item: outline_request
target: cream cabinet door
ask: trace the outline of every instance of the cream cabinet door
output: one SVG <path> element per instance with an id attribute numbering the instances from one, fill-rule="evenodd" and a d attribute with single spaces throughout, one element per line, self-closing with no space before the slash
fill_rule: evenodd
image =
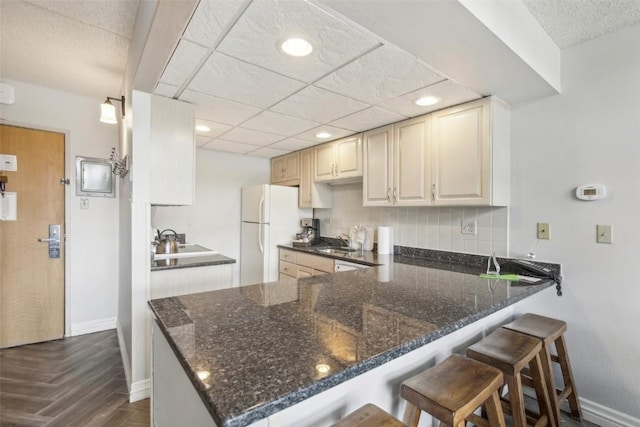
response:
<path id="1" fill-rule="evenodd" d="M 285 180 L 285 174 L 284 176 L 285 168 L 285 156 L 276 157 L 271 159 L 271 183 L 274 184 L 279 183 Z"/>
<path id="2" fill-rule="evenodd" d="M 332 181 L 335 177 L 335 160 L 334 149 L 335 147 L 333 143 L 327 143 L 314 147 L 314 181 L 318 182 L 325 181 Z"/>
<path id="3" fill-rule="evenodd" d="M 393 125 L 383 127 L 363 133 L 363 206 L 392 206 L 393 174 Z"/>
<path id="4" fill-rule="evenodd" d="M 426 115 L 394 124 L 395 135 L 393 159 L 393 165 L 394 184 L 392 194 L 394 206 L 425 206 L 431 204 L 430 136 L 431 116 Z"/>
<path id="5" fill-rule="evenodd" d="M 432 141 L 434 200 L 434 205 L 489 205 L 504 206 L 509 204 L 510 187 L 509 144 L 509 115 L 508 106 L 493 96 L 433 113 Z"/>
<path id="6" fill-rule="evenodd" d="M 313 157 L 314 148 L 309 148 L 300 152 L 300 175 L 299 198 L 299 208 L 328 208 L 332 207 L 332 191 L 328 184 L 316 183 L 313 180 Z"/>
<path id="7" fill-rule="evenodd" d="M 284 181 L 289 181 L 296 180 L 296 181 L 300 179 L 300 152 L 295 152 L 284 156 L 284 167 L 285 171 L 284 176 Z"/>
<path id="8" fill-rule="evenodd" d="M 362 176 L 362 144 L 360 135 L 346 138 L 334 142 L 335 146 L 335 162 L 336 178 L 341 179 Z"/>

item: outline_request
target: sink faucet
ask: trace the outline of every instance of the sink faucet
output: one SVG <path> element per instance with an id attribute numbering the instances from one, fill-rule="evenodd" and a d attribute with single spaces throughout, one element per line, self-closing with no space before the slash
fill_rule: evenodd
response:
<path id="1" fill-rule="evenodd" d="M 346 240 L 341 236 L 343 235 L 338 235 L 337 238 L 338 239 L 342 242 L 344 246 L 350 247 L 350 245 L 349 236 L 343 233 L 344 236 L 348 238 Z"/>

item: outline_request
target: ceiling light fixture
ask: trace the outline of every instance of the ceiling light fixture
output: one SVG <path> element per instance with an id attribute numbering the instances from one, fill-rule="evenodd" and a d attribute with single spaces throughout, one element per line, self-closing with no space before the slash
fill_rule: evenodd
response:
<path id="1" fill-rule="evenodd" d="M 313 46 L 306 40 L 301 38 L 289 38 L 283 42 L 280 46 L 281 50 L 285 53 L 289 55 L 297 57 L 306 56 L 310 54 L 313 50 Z"/>
<path id="2" fill-rule="evenodd" d="M 117 124 L 116 111 L 115 105 L 112 104 L 111 101 L 116 101 L 121 102 L 122 116 L 123 118 L 125 115 L 125 97 L 123 96 L 120 98 L 107 97 L 104 103 L 101 104 L 101 114 L 100 121 L 104 123 L 111 124 Z"/>
<path id="3" fill-rule="evenodd" d="M 204 125 L 196 125 L 195 128 L 196 131 L 203 132 L 209 132 L 211 130 L 208 126 Z"/>
<path id="4" fill-rule="evenodd" d="M 415 101 L 415 104 L 419 106 L 428 106 L 433 105 L 441 101 L 441 98 L 433 96 L 426 96 L 420 98 Z"/>
<path id="5" fill-rule="evenodd" d="M 317 138 L 324 139 L 328 138 L 332 136 L 330 133 L 326 132 L 320 132 L 315 135 Z"/>

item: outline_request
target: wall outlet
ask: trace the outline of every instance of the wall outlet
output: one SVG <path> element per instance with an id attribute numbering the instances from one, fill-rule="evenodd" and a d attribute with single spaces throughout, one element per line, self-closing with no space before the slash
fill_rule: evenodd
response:
<path id="1" fill-rule="evenodd" d="M 80 209 L 89 209 L 89 199 L 87 198 L 80 198 Z"/>
<path id="2" fill-rule="evenodd" d="M 610 225 L 597 225 L 597 243 L 601 243 L 612 244 L 612 226 Z"/>
<path id="3" fill-rule="evenodd" d="M 537 223 L 537 239 L 541 239 L 548 240 L 550 239 L 550 230 L 549 223 Z"/>
<path id="4" fill-rule="evenodd" d="M 461 224 L 461 233 L 465 235 L 476 235 L 476 231 L 477 227 L 476 221 L 462 221 Z"/>

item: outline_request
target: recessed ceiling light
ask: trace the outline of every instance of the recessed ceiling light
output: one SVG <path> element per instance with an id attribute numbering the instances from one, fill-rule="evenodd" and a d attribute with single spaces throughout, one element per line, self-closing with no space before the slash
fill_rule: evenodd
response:
<path id="1" fill-rule="evenodd" d="M 428 106 L 433 105 L 441 101 L 441 98 L 433 96 L 426 96 L 420 98 L 415 101 L 415 104 L 419 106 Z"/>
<path id="2" fill-rule="evenodd" d="M 195 125 L 195 130 L 201 132 L 209 132 L 211 130 L 208 126 L 204 125 L 197 125 L 196 127 Z"/>
<path id="3" fill-rule="evenodd" d="M 309 55 L 312 51 L 313 47 L 307 40 L 300 38 L 289 38 L 283 42 L 280 46 L 283 52 L 289 55 L 298 57 L 305 56 Z"/>
<path id="4" fill-rule="evenodd" d="M 326 132 L 320 132 L 315 135 L 317 138 L 324 139 L 328 138 L 332 136 L 330 133 Z"/>

